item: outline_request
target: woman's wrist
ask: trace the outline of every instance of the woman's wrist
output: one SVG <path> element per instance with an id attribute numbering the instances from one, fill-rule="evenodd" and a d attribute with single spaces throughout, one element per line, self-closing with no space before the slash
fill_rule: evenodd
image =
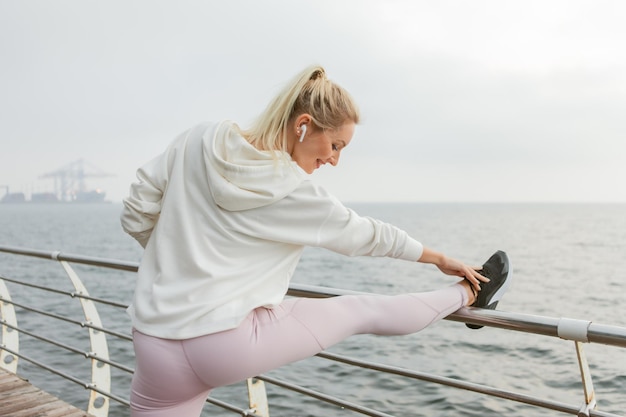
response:
<path id="1" fill-rule="evenodd" d="M 418 260 L 418 262 L 425 263 L 433 264 L 439 266 L 444 263 L 445 255 L 428 248 L 424 247 L 421 257 Z"/>

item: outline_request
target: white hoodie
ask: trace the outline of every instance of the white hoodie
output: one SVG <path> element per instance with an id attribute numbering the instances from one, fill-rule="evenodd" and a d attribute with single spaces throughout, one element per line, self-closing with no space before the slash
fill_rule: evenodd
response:
<path id="1" fill-rule="evenodd" d="M 184 339 L 235 328 L 254 309 L 261 306 L 271 308 L 282 302 L 304 246 L 322 247 L 347 255 L 384 256 L 416 261 L 420 258 L 423 249 L 421 244 L 396 227 L 357 214 L 344 206 L 322 188 L 313 184 L 306 173 L 286 154 L 279 152 L 276 159 L 271 152 L 257 150 L 244 139 L 232 122 L 201 124 L 183 133 L 160 155 L 137 171 L 138 182 L 132 184 L 121 217 L 122 227 L 145 248 L 138 274 L 134 299 L 129 311 L 134 327 L 141 332 L 161 338 Z"/>

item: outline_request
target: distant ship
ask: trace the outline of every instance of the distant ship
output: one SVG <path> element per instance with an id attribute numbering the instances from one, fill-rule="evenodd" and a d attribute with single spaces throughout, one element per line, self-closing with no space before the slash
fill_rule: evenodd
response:
<path id="1" fill-rule="evenodd" d="M 8 186 L 0 186 L 0 190 L 4 187 L 5 193 L 0 200 L 0 203 L 16 204 L 29 203 L 104 203 L 106 194 L 102 189 L 88 190 L 85 184 L 85 178 L 90 177 L 107 177 L 113 175 L 104 172 L 94 167 L 82 159 L 80 159 L 69 164 L 55 171 L 41 175 L 40 178 L 54 178 L 55 192 L 40 192 L 32 193 L 29 200 L 23 192 L 15 192 L 11 193 Z"/>
<path id="2" fill-rule="evenodd" d="M 94 190 L 90 191 L 77 192 L 68 200 L 61 201 L 53 192 L 48 192 L 32 193 L 30 200 L 27 199 L 25 194 L 21 192 L 11 193 L 6 193 L 0 200 L 0 204 L 23 204 L 30 203 L 35 204 L 58 203 L 105 203 L 106 193 L 101 190 Z"/>
<path id="3" fill-rule="evenodd" d="M 25 194 L 20 192 L 16 193 L 9 193 L 8 191 L 8 187 L 4 187 L 7 189 L 7 193 L 4 195 L 0 201 L 0 203 L 24 203 L 27 201 L 25 197 Z"/>
<path id="4" fill-rule="evenodd" d="M 76 193 L 74 203 L 101 203 L 105 202 L 105 198 L 106 194 L 103 190 L 93 190 L 91 191 L 85 191 Z"/>

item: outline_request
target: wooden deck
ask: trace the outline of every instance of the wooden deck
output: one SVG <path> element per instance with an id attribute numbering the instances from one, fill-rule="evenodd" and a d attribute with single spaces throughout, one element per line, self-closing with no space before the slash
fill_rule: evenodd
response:
<path id="1" fill-rule="evenodd" d="M 5 417 L 93 417 L 86 412 L 66 403 L 50 394 L 43 391 L 35 387 L 24 379 L 12 373 L 0 368 L 0 416 Z"/>

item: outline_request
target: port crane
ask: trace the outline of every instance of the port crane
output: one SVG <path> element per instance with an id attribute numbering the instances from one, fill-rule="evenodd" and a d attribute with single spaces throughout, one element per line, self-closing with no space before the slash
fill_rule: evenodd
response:
<path id="1" fill-rule="evenodd" d="M 43 174 L 39 178 L 53 178 L 55 186 L 55 194 L 59 201 L 75 201 L 81 194 L 83 195 L 89 192 L 86 187 L 85 178 L 90 177 L 109 177 L 114 175 L 105 172 L 89 163 L 83 159 L 79 159 L 54 171 Z"/>

